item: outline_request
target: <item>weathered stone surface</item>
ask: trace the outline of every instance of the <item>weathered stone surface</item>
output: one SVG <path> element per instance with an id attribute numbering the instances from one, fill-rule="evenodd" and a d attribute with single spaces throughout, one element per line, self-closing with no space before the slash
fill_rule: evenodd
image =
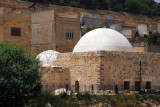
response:
<path id="1" fill-rule="evenodd" d="M 159 22 L 157 26 L 159 27 L 157 27 L 158 29 L 159 34 L 160 32 L 160 24 Z"/>
<path id="2" fill-rule="evenodd" d="M 42 11 L 38 11 L 34 12 L 22 9 L 1 8 L 0 9 L 0 41 L 10 41 L 11 43 L 15 43 L 18 45 L 22 45 L 26 51 L 34 55 L 36 55 L 42 52 L 42 51 L 51 50 L 55 50 L 59 52 L 72 52 L 73 49 L 76 44 L 80 38 L 80 22 L 79 15 L 66 15 L 61 17 L 55 15 L 55 11 L 54 10 Z M 11 36 L 11 29 L 12 27 L 16 28 L 20 28 L 20 36 Z M 72 38 L 67 39 L 66 37 L 66 33 L 73 33 L 74 37 Z"/>
<path id="3" fill-rule="evenodd" d="M 55 89 L 66 88 L 66 85 L 68 85 L 69 90 L 70 88 L 70 76 L 69 69 L 64 67 L 44 67 L 46 68 L 41 68 L 40 71 L 41 72 L 43 73 L 42 84 L 43 85 L 43 89 L 46 91 L 54 91 Z"/>
<path id="4" fill-rule="evenodd" d="M 68 67 L 70 68 L 71 85 L 75 85 L 75 81 L 79 81 L 81 87 L 94 85 L 96 90 L 101 90 L 109 88 L 111 88 L 107 86 L 112 86 L 112 89 L 117 84 L 119 87 L 124 85 L 124 81 L 129 81 L 131 90 L 134 90 L 135 85 L 135 81 L 140 81 L 139 75 L 140 69 L 140 60 L 142 64 L 141 66 L 142 70 L 142 85 L 144 89 L 148 80 L 149 82 L 150 80 L 152 89 L 156 89 L 158 85 L 159 87 L 160 85 L 160 78 L 159 80 L 160 74 L 159 72 L 160 70 L 159 66 L 160 62 L 160 54 L 156 53 L 151 53 L 131 52 L 113 52 L 101 51 L 99 52 L 93 52 L 73 53 L 60 53 L 58 56 L 57 63 L 59 66 Z M 81 92 L 82 91 L 86 90 L 83 88 L 81 88 Z M 123 90 L 123 87 L 119 88 Z"/>

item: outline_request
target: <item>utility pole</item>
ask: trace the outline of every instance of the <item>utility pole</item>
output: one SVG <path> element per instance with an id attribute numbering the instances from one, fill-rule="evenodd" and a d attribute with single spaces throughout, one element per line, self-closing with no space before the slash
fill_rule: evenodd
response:
<path id="1" fill-rule="evenodd" d="M 141 60 L 140 63 L 140 87 L 139 92 L 141 89 Z"/>

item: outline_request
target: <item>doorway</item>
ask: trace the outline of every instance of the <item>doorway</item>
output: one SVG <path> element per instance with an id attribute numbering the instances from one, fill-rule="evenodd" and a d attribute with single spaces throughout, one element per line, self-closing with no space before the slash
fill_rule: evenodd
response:
<path id="1" fill-rule="evenodd" d="M 146 83 L 146 89 L 150 89 L 151 91 L 151 83 L 152 82 L 148 81 Z"/>
<path id="2" fill-rule="evenodd" d="M 129 81 L 124 81 L 124 90 L 129 90 Z"/>
<path id="3" fill-rule="evenodd" d="M 79 91 L 79 81 L 75 81 L 75 92 L 78 93 Z"/>

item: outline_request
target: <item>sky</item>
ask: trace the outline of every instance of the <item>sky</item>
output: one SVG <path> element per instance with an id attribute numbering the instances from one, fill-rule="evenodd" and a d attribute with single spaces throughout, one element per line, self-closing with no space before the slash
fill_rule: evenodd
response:
<path id="1" fill-rule="evenodd" d="M 160 3 L 160 0 L 154 0 L 159 3 Z"/>

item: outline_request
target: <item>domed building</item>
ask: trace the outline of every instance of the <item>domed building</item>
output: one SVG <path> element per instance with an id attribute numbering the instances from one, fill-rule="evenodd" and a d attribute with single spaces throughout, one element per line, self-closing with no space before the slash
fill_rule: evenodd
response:
<path id="1" fill-rule="evenodd" d="M 60 52 L 58 52 L 54 50 L 47 50 L 43 52 L 41 52 L 38 56 L 37 54 L 37 58 L 40 60 L 41 64 L 41 67 L 40 72 L 44 73 L 43 74 L 42 83 L 44 90 L 49 91 L 55 91 L 53 90 L 58 89 L 62 87 L 67 87 L 65 86 L 69 87 L 69 86 L 68 82 L 69 84 L 70 79 L 68 78 L 70 74 L 69 73 L 69 69 L 66 67 L 57 66 L 57 57 L 59 53 Z"/>
<path id="2" fill-rule="evenodd" d="M 106 28 L 100 28 L 89 32 L 82 37 L 74 48 L 73 52 L 80 52 L 97 51 L 133 51 L 133 49 L 131 45 L 125 36 L 118 32 L 112 29 Z"/>
<path id="3" fill-rule="evenodd" d="M 57 55 L 59 52 L 52 50 L 48 50 L 43 52 L 42 52 L 38 55 L 37 56 L 37 57 L 41 62 L 42 67 L 46 67 L 50 66 L 53 67 L 51 66 L 56 66 Z"/>
<path id="4" fill-rule="evenodd" d="M 124 90 L 137 91 L 140 89 L 160 89 L 160 66 L 159 68 L 160 62 L 160 53 L 154 53 L 134 52 L 132 47 L 128 40 L 120 33 L 114 30 L 105 28 L 101 28 L 89 32 L 82 37 L 74 48 L 73 52 L 63 53 L 58 53 L 56 57 L 52 58 L 49 54 L 46 58 L 45 55 L 40 53 L 40 58 L 43 64 L 42 68 L 42 72 L 44 72 L 43 80 L 45 80 L 44 84 L 43 84 L 46 90 L 54 91 L 56 89 L 62 88 L 66 88 L 75 92 L 92 91 L 96 91 L 115 90 L 115 86 L 122 91 Z M 53 61 L 56 61 L 56 65 L 55 67 Z M 44 66 L 52 65 L 49 68 Z M 48 60 L 49 57 L 52 60 Z"/>

